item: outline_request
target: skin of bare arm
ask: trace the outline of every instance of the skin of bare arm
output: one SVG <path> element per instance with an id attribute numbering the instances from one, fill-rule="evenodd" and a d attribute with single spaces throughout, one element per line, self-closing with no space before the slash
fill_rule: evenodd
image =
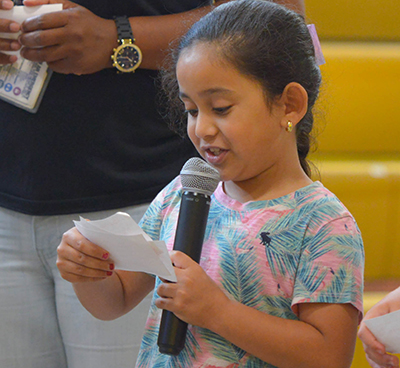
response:
<path id="1" fill-rule="evenodd" d="M 113 320 L 127 313 L 140 303 L 146 295 L 154 289 L 154 278 L 144 273 L 136 272 L 131 272 L 116 270 L 112 276 L 102 281 L 95 283 L 74 283 L 73 286 L 76 294 L 82 305 L 95 317 L 102 320 Z"/>
<path id="2" fill-rule="evenodd" d="M 85 8 L 69 1 L 59 0 L 25 0 L 24 5 L 31 6 L 59 3 L 63 3 L 63 11 L 46 14 L 26 20 L 22 25 L 22 33 L 19 40 L 23 47 L 20 54 L 27 59 L 39 62 L 47 62 L 54 71 L 66 74 L 90 74 L 112 66 L 111 59 L 112 50 L 117 46 L 117 30 L 113 20 L 100 18 Z M 211 10 L 215 6 L 207 6 L 183 13 L 159 16 L 135 17 L 130 18 L 130 22 L 137 44 L 143 52 L 143 60 L 140 67 L 147 69 L 159 69 L 172 42 L 184 34 L 191 25 Z M 290 1 L 276 1 L 304 14 L 304 0 L 292 0 Z M 227 0 L 216 1 L 216 6 Z"/>
<path id="3" fill-rule="evenodd" d="M 356 308 L 349 304 L 304 303 L 299 305 L 299 321 L 285 319 L 269 315 L 232 300 L 210 279 L 199 265 L 181 252 L 171 252 L 171 258 L 174 264 L 178 281 L 176 284 L 164 283 L 158 287 L 157 291 L 160 297 L 156 302 L 157 307 L 172 311 L 181 319 L 190 324 L 206 328 L 220 335 L 239 347 L 265 361 L 281 368 L 289 367 L 308 368 L 318 367 L 331 368 L 339 368 L 350 367 L 354 351 L 359 314 Z M 207 298 L 201 297 L 207 294 Z"/>
<path id="4" fill-rule="evenodd" d="M 74 289 L 82 305 L 94 316 L 99 319 L 106 320 L 111 320 L 119 317 L 127 313 L 138 304 L 148 293 L 154 289 L 154 277 L 141 272 L 130 272 L 118 270 L 114 270 L 114 263 L 111 257 L 106 250 L 92 243 L 82 236 L 75 227 L 64 234 L 61 242 L 57 249 L 58 256 L 57 261 L 57 266 L 62 277 L 73 284 Z"/>
<path id="5" fill-rule="evenodd" d="M 395 356 L 387 353 L 384 345 L 377 340 L 376 338 L 366 326 L 364 322 L 366 320 L 384 315 L 396 311 L 400 309 L 400 287 L 399 287 L 387 295 L 367 312 L 360 326 L 358 333 L 358 335 L 363 344 L 367 359 L 370 365 L 375 368 L 384 367 L 399 367 L 399 359 Z"/>

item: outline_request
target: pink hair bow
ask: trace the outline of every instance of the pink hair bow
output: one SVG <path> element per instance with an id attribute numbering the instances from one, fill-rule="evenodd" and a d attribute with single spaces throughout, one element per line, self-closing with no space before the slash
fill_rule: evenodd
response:
<path id="1" fill-rule="evenodd" d="M 317 33 L 316 29 L 314 24 L 309 24 L 307 26 L 310 33 L 315 51 L 315 59 L 318 66 L 325 64 L 325 60 L 322 51 L 320 42 Z"/>

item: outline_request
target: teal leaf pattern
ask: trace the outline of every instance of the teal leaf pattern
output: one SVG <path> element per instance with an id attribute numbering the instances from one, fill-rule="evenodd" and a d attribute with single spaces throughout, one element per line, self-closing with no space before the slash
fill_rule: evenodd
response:
<path id="1" fill-rule="evenodd" d="M 267 314 L 296 321 L 299 317 L 294 313 L 293 304 L 306 302 L 331 303 L 351 303 L 362 311 L 362 287 L 364 256 L 361 235 L 352 216 L 336 197 L 320 184 L 316 182 L 304 188 L 275 200 L 239 203 L 227 197 L 220 186 L 213 196 L 207 224 L 203 253 L 208 255 L 209 261 L 204 266 L 216 283 L 236 301 Z M 137 367 L 166 368 L 202 368 L 222 366 L 247 368 L 274 367 L 241 349 L 212 331 L 189 325 L 185 349 L 176 357 L 160 354 L 157 345 L 160 312 L 153 303 L 150 310 Z M 141 222 L 143 229 L 155 240 L 165 240 L 168 246 L 172 248 L 178 216 L 181 196 L 180 183 L 178 179 L 169 184 L 155 199 Z"/>

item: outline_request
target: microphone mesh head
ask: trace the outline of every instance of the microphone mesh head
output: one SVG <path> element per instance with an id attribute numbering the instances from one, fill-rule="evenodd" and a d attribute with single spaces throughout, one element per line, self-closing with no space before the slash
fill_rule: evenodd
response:
<path id="1" fill-rule="evenodd" d="M 195 157 L 189 159 L 185 164 L 181 170 L 180 175 L 182 186 L 184 191 L 188 191 L 200 193 L 205 194 L 211 196 L 217 187 L 220 180 L 220 176 L 218 171 L 212 167 L 203 160 L 199 158 Z"/>

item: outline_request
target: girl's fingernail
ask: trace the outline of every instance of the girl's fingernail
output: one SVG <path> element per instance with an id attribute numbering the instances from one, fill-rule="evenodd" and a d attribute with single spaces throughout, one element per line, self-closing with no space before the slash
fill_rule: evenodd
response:
<path id="1" fill-rule="evenodd" d="M 110 270 L 114 270 L 114 266 L 115 268 L 114 264 L 110 264 L 109 267 Z"/>
<path id="2" fill-rule="evenodd" d="M 102 256 L 102 258 L 106 260 L 108 258 L 109 254 L 110 253 L 104 253 Z"/>
<path id="3" fill-rule="evenodd" d="M 108 271 L 107 272 L 107 276 L 111 276 L 113 273 L 114 272 Z"/>

